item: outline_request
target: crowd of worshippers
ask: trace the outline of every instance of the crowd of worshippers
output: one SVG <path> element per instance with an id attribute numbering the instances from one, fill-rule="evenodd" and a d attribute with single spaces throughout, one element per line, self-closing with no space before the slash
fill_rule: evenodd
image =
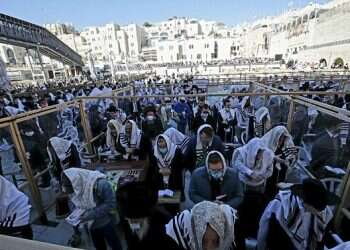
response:
<path id="1" fill-rule="evenodd" d="M 113 249 L 123 249 L 122 238 L 126 241 L 127 249 L 158 249 L 215 250 L 246 249 L 246 238 L 256 238 L 257 249 L 321 249 L 329 242 L 334 218 L 334 207 L 340 200 L 336 194 L 329 192 L 319 179 L 337 175 L 328 168 L 345 167 L 349 161 L 349 126 L 309 108 L 298 106 L 293 114 L 292 131 L 287 131 L 286 124 L 289 109 L 286 100 L 281 96 L 227 97 L 211 106 L 204 97 L 154 98 L 141 97 L 146 94 L 162 94 L 155 88 L 139 88 L 135 94 L 140 96 L 139 100 L 119 99 L 116 104 L 113 100 L 87 103 L 90 126 L 94 137 L 104 131 L 106 136 L 96 143 L 99 152 L 109 151 L 117 160 L 138 161 L 145 160 L 148 164 L 144 180 L 127 182 L 116 186 L 111 184 L 103 169 L 89 170 L 73 157 L 66 164 L 54 170 L 63 192 L 68 194 L 74 206 L 86 211 L 80 216 L 81 223 L 90 222 L 90 233 L 96 250 Z M 32 239 L 28 198 L 6 179 L 0 176 L 0 233 Z M 300 147 L 305 143 L 304 135 L 310 132 L 317 134 L 312 142 L 311 160 L 306 167 L 317 178 L 310 178 L 295 164 L 298 159 Z M 74 142 L 56 139 L 50 141 L 53 150 L 61 161 Z M 181 201 L 190 205 L 185 209 L 169 204 L 158 203 L 159 197 L 171 197 L 176 192 L 181 193 Z M 173 94 L 198 93 L 198 89 L 175 88 Z M 191 173 L 187 189 L 184 172 Z M 288 183 L 291 185 L 276 185 L 279 183 Z M 80 229 L 75 228 L 77 235 Z"/>

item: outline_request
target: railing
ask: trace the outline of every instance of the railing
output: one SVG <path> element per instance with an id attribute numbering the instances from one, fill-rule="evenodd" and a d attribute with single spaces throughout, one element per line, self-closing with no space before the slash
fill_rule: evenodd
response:
<path id="1" fill-rule="evenodd" d="M 0 38 L 6 42 L 11 42 L 8 40 L 12 40 L 20 44 L 27 44 L 27 46 L 35 47 L 38 46 L 42 48 L 47 48 L 56 53 L 60 56 L 66 58 L 74 64 L 78 66 L 82 66 L 83 64 L 81 56 L 74 51 L 61 41 L 55 36 L 43 27 L 3 14 L 0 14 Z"/>
<path id="2" fill-rule="evenodd" d="M 82 146 L 87 148 L 89 152 L 93 151 L 92 144 L 102 136 L 102 132 L 98 134 L 93 138 L 91 131 L 91 127 L 88 117 L 88 111 L 85 104 L 93 100 L 104 100 L 109 99 L 116 102 L 122 99 L 130 99 L 135 101 L 141 98 L 162 98 L 166 97 L 175 98 L 183 96 L 190 97 L 198 97 L 202 96 L 206 97 L 219 96 L 217 97 L 236 96 L 242 96 L 261 97 L 266 98 L 270 96 L 279 96 L 286 100 L 287 104 L 283 122 L 286 123 L 290 131 L 293 129 L 293 123 L 294 113 L 298 105 L 305 107 L 310 107 L 322 113 L 344 122 L 350 123 L 350 113 L 341 109 L 319 102 L 305 98 L 302 96 L 315 95 L 332 95 L 336 94 L 341 95 L 347 93 L 343 91 L 335 92 L 324 92 L 320 91 L 308 92 L 286 92 L 264 85 L 256 83 L 252 83 L 250 87 L 252 87 L 252 92 L 236 93 L 219 94 L 211 93 L 191 95 L 168 95 L 136 96 L 133 88 L 128 87 L 114 91 L 111 95 L 88 97 L 81 97 L 74 101 L 61 105 L 57 105 L 29 112 L 12 117 L 5 118 L 0 120 L 0 129 L 5 128 L 9 130 L 9 137 L 14 146 L 27 182 L 20 184 L 20 188 L 29 185 L 33 199 L 32 201 L 39 214 L 45 214 L 45 210 L 43 206 L 40 191 L 37 183 L 37 179 L 49 170 L 49 167 L 35 174 L 33 172 L 32 167 L 27 157 L 27 150 L 24 141 L 23 134 L 20 129 L 25 125 L 23 122 L 31 120 L 36 120 L 46 115 L 53 114 L 60 112 L 65 108 L 70 107 L 75 109 L 80 117 L 81 136 L 83 140 Z M 337 211 L 336 224 L 341 219 L 347 210 L 343 209 L 347 203 L 346 199 L 349 195 L 350 189 L 349 174 L 343 179 L 342 190 L 342 201 Z M 253 92 L 253 90 L 259 88 L 264 90 L 261 92 Z M 127 95 L 119 95 L 117 94 L 129 92 Z"/>

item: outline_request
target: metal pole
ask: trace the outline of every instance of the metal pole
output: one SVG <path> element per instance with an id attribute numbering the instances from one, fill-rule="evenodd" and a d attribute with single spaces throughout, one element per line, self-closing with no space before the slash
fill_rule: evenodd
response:
<path id="1" fill-rule="evenodd" d="M 350 187 L 350 162 L 349 162 L 346 175 L 343 177 L 343 181 L 341 187 L 342 187 L 341 190 L 342 191 L 341 200 L 336 210 L 334 222 L 334 227 L 335 225 L 336 232 L 339 232 L 340 230 L 342 219 L 344 216 L 344 210 L 348 204 L 349 203 Z"/>
<path id="2" fill-rule="evenodd" d="M 36 48 L 38 55 L 39 61 L 41 68 L 43 77 L 45 82 L 47 82 L 47 79 L 45 71 L 43 66 L 41 54 L 38 45 Z"/>
<path id="3" fill-rule="evenodd" d="M 43 206 L 42 203 L 41 195 L 38 187 L 33 175 L 30 164 L 27 158 L 26 157 L 26 152 L 16 121 L 14 121 L 10 123 L 10 131 L 11 135 L 17 154 L 18 157 L 21 163 L 24 174 L 29 184 L 32 197 L 33 201 L 33 205 L 34 205 L 39 215 L 40 219 L 43 224 L 47 224 L 48 220 Z"/>
<path id="4" fill-rule="evenodd" d="M 30 67 L 33 80 L 35 80 L 34 72 L 33 67 L 31 62 L 30 53 L 29 55 L 29 50 L 30 49 L 26 48 L 26 52 L 27 54 Z"/>
<path id="5" fill-rule="evenodd" d="M 289 132 L 291 132 L 292 126 L 293 115 L 294 113 L 295 108 L 295 104 L 293 100 L 290 100 L 289 113 L 288 112 L 287 128 Z"/>
<path id="6" fill-rule="evenodd" d="M 85 139 L 87 143 L 89 143 L 87 147 L 89 153 L 92 154 L 93 152 L 93 148 L 91 144 L 89 142 L 91 141 L 92 137 L 92 135 L 89 124 L 85 111 L 84 106 L 84 100 L 80 100 L 79 102 L 79 106 L 81 121 L 84 132 Z"/>

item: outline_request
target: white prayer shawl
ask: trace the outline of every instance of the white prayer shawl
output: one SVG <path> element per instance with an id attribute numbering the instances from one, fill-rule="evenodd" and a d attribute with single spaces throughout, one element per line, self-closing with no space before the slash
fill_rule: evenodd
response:
<path id="1" fill-rule="evenodd" d="M 61 161 L 65 160 L 67 156 L 68 151 L 69 151 L 71 146 L 73 143 L 72 141 L 68 140 L 58 137 L 51 137 L 49 141 L 57 156 Z"/>
<path id="2" fill-rule="evenodd" d="M 158 166 L 160 168 L 170 168 L 173 158 L 174 158 L 177 147 L 175 144 L 170 141 L 169 137 L 164 134 L 160 134 L 162 135 L 157 136 L 155 141 L 156 141 L 155 145 L 154 146 L 154 156 L 156 157 Z M 158 141 L 161 137 L 162 138 L 166 141 L 167 148 L 167 152 L 164 157 L 163 157 L 159 151 L 158 145 Z"/>
<path id="3" fill-rule="evenodd" d="M 255 113 L 255 121 L 258 123 L 262 123 L 262 122 L 265 116 L 269 121 L 270 119 L 269 111 L 266 107 L 262 107 L 258 109 Z"/>
<path id="4" fill-rule="evenodd" d="M 350 250 L 350 242 L 345 242 L 341 244 L 329 250 Z"/>
<path id="5" fill-rule="evenodd" d="M 249 100 L 249 96 L 244 96 L 240 104 L 241 105 L 241 109 L 244 110 L 246 105 Z"/>
<path id="6" fill-rule="evenodd" d="M 97 206 L 94 197 L 94 190 L 97 180 L 102 178 L 106 178 L 106 176 L 98 171 L 94 171 L 78 168 L 70 168 L 64 171 L 65 175 L 67 176 L 71 183 L 73 187 L 74 193 L 71 199 L 74 204 L 77 208 L 86 209 L 91 209 Z"/>
<path id="7" fill-rule="evenodd" d="M 8 113 L 12 116 L 16 115 L 21 112 L 21 110 L 11 106 L 6 106 L 5 109 Z"/>
<path id="8" fill-rule="evenodd" d="M 255 135 L 258 137 L 262 137 L 266 131 L 271 125 L 271 119 L 269 114 L 269 110 L 265 107 L 262 107 L 256 111 L 255 114 Z M 266 123 L 264 123 L 264 118 L 266 118 Z"/>
<path id="9" fill-rule="evenodd" d="M 230 108 L 228 112 L 224 107 L 223 109 L 222 109 L 219 111 L 221 116 L 223 120 L 224 121 L 228 122 L 232 120 L 234 120 L 236 115 L 234 110 Z"/>
<path id="10" fill-rule="evenodd" d="M 187 136 L 182 133 L 176 129 L 174 128 L 169 128 L 163 133 L 168 136 L 171 141 L 175 144 L 181 149 L 182 153 L 185 153 L 187 149 L 187 146 L 190 140 L 190 137 Z"/>
<path id="11" fill-rule="evenodd" d="M 227 205 L 221 205 L 208 201 L 204 201 L 197 204 L 190 210 L 192 211 L 186 210 L 174 217 L 166 226 L 166 233 L 182 248 L 188 250 L 203 250 L 202 241 L 203 237 L 209 224 L 211 228 L 215 230 L 219 237 L 219 245 L 218 249 L 223 250 L 230 250 L 234 244 L 235 237 L 234 234 L 234 226 L 236 218 L 236 210 Z"/>
<path id="12" fill-rule="evenodd" d="M 130 122 L 132 125 L 131 137 L 129 138 L 127 138 L 125 130 L 125 125 L 124 125 L 120 134 L 120 142 L 122 146 L 126 149 L 130 149 L 128 148 L 135 149 L 139 149 L 140 147 L 141 140 L 142 136 L 141 130 L 138 128 L 136 123 L 132 120 L 128 120 L 127 122 Z M 129 154 L 127 154 L 122 156 L 126 159 L 129 157 Z M 137 157 L 133 157 L 133 158 L 137 160 Z"/>
<path id="13" fill-rule="evenodd" d="M 30 213 L 31 205 L 29 205 L 29 200 L 27 196 L 23 193 L 18 190 L 12 183 L 2 176 L 0 176 L 0 227 L 9 227 L 7 228 L 24 226 L 30 224 Z"/>
<path id="14" fill-rule="evenodd" d="M 241 181 L 250 186 L 259 186 L 263 184 L 272 174 L 273 170 L 273 164 L 274 154 L 271 150 L 264 146 L 259 138 L 254 138 L 245 145 L 235 150 L 233 154 L 232 159 L 231 165 L 238 170 L 239 177 Z M 256 157 L 259 150 L 263 150 L 262 162 L 258 165 L 256 165 Z M 255 172 L 256 178 L 251 178 L 251 175 Z"/>
<path id="15" fill-rule="evenodd" d="M 196 148 L 196 151 L 201 151 L 203 150 L 203 146 L 201 141 L 200 138 L 200 133 L 201 133 L 203 129 L 208 128 L 214 129 L 210 126 L 212 125 L 206 124 L 201 125 L 198 129 L 197 134 Z M 213 141 L 211 141 L 208 146 L 209 147 L 211 146 L 212 142 Z"/>
<path id="16" fill-rule="evenodd" d="M 258 235 L 258 250 L 263 250 L 266 246 L 266 240 L 270 218 L 274 214 L 277 220 L 281 226 L 288 235 L 297 250 L 315 249 L 315 243 L 322 241 L 323 235 L 324 237 L 326 227 L 332 218 L 333 216 L 331 209 L 328 206 L 316 216 L 305 210 L 302 199 L 292 194 L 290 190 L 285 191 L 280 191 L 274 200 L 269 203 L 260 221 Z M 310 233 L 313 233 L 314 241 L 308 242 Z M 313 216 L 315 216 L 314 221 L 314 225 L 310 225 Z"/>
<path id="17" fill-rule="evenodd" d="M 107 145 L 110 149 L 113 146 L 115 146 L 116 142 L 114 141 L 118 140 L 120 132 L 122 129 L 122 124 L 116 120 L 113 119 L 109 121 L 107 125 L 106 146 Z M 111 130 L 110 126 L 113 126 L 117 133 L 117 136 L 114 138 L 111 133 L 112 133 L 112 128 Z"/>
<path id="18" fill-rule="evenodd" d="M 280 137 L 283 135 L 287 137 L 286 142 L 283 147 L 282 150 L 295 146 L 293 140 L 286 127 L 282 126 L 277 126 L 273 128 L 268 132 L 261 138 L 262 143 L 268 148 L 274 152 L 276 152 L 278 145 Z"/>

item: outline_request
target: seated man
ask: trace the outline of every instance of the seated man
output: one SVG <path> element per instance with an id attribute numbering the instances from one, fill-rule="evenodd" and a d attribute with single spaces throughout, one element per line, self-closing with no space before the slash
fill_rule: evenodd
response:
<path id="1" fill-rule="evenodd" d="M 210 151 L 216 150 L 223 154 L 225 150 L 224 146 L 220 138 L 214 134 L 213 128 L 207 124 L 203 124 L 198 130 L 196 136 L 192 137 L 188 145 L 186 150 L 185 157 L 187 165 L 185 167 L 192 171 L 196 168 L 199 167 L 205 166 L 205 162 L 207 155 Z"/>
<path id="2" fill-rule="evenodd" d="M 205 167 L 197 168 L 192 175 L 189 190 L 189 194 L 190 198 L 195 204 L 205 200 L 216 202 L 220 204 L 224 203 L 236 209 L 241 203 L 243 199 L 243 187 L 236 172 L 231 168 L 227 168 L 224 156 L 219 151 L 212 151 L 208 154 Z"/>
<path id="3" fill-rule="evenodd" d="M 186 210 L 173 218 L 166 226 L 166 232 L 178 245 L 180 249 L 193 250 L 210 250 L 215 249 L 226 250 L 235 249 L 235 233 L 236 211 L 231 207 L 227 205 L 219 205 L 219 204 L 207 201 L 203 201 L 203 202 L 196 204 L 191 211 Z"/>
<path id="4" fill-rule="evenodd" d="M 230 99 L 229 100 L 228 98 L 224 100 L 224 108 L 219 111 L 218 120 L 218 134 L 221 138 L 222 140 L 226 142 L 231 143 L 234 141 L 235 131 L 235 127 L 237 123 L 235 112 L 235 110 L 231 108 L 231 104 Z"/>
<path id="5" fill-rule="evenodd" d="M 117 152 L 123 155 L 124 160 L 145 160 L 151 151 L 151 142 L 146 138 L 133 120 L 128 120 L 122 128 L 116 148 Z"/>
<path id="6" fill-rule="evenodd" d="M 254 138 L 247 144 L 239 148 L 233 153 L 232 160 L 232 167 L 238 171 L 240 180 L 247 186 L 257 190 L 259 188 L 264 189 L 264 185 L 266 180 L 272 175 L 273 167 L 273 162 L 274 156 L 273 152 L 264 145 L 260 139 Z"/>
<path id="7" fill-rule="evenodd" d="M 182 154 L 185 154 L 189 143 L 191 138 L 190 137 L 185 135 L 176 129 L 174 128 L 169 128 L 163 133 L 168 136 L 171 142 L 177 145 L 177 147 L 181 149 Z"/>
<path id="8" fill-rule="evenodd" d="M 0 234 L 2 234 L 15 237 L 19 237 L 28 239 L 32 239 L 33 237 L 32 229 L 30 225 L 30 215 L 31 205 L 29 205 L 29 200 L 27 196 L 23 193 L 18 190 L 12 183 L 2 176 L 0 176 Z"/>
<path id="9" fill-rule="evenodd" d="M 149 141 L 153 141 L 157 135 L 161 134 L 163 131 L 163 127 L 162 123 L 160 119 L 157 115 L 155 107 L 151 106 L 147 107 L 146 107 L 144 112 L 145 118 L 145 119 L 142 123 L 142 130 L 145 136 Z"/>
<path id="10" fill-rule="evenodd" d="M 123 125 L 116 120 L 112 119 L 107 123 L 106 142 L 106 146 L 113 152 L 117 151 L 116 150 L 116 147 L 118 143 L 119 135 L 122 129 L 122 127 Z"/>
<path id="11" fill-rule="evenodd" d="M 208 104 L 204 104 L 200 111 L 198 111 L 195 115 L 192 126 L 192 129 L 195 133 L 198 129 L 198 128 L 204 124 L 209 124 L 215 130 L 216 125 L 216 121 L 215 121 Z"/>
<path id="12" fill-rule="evenodd" d="M 64 171 L 62 175 L 62 187 L 63 191 L 73 195 L 71 199 L 76 208 L 86 210 L 81 216 L 79 221 L 84 222 L 92 221 L 91 234 L 93 243 L 96 249 L 101 250 L 107 250 L 106 241 L 112 250 L 121 250 L 122 248 L 119 241 L 115 227 L 116 221 L 115 216 L 116 202 L 116 198 L 111 185 L 107 180 L 105 175 L 97 171 L 86 170 L 86 169 L 71 168 Z"/>
<path id="13" fill-rule="evenodd" d="M 167 189 L 174 191 L 183 191 L 182 178 L 182 165 L 183 163 L 182 158 L 182 154 L 179 148 L 173 143 L 170 140 L 166 135 L 162 134 L 157 137 L 153 152 L 153 156 L 151 156 L 151 163 L 149 168 L 148 173 L 150 184 L 156 191 Z"/>
<path id="14" fill-rule="evenodd" d="M 170 215 L 156 206 L 157 198 L 157 193 L 148 188 L 146 184 L 140 183 L 132 182 L 126 184 L 118 189 L 117 194 L 119 207 L 120 209 L 122 226 L 124 231 L 127 244 L 129 250 L 157 249 L 180 250 L 180 249 L 172 239 L 165 233 L 165 224 L 171 219 Z"/>
<path id="15" fill-rule="evenodd" d="M 263 250 L 267 249 L 271 250 L 280 249 L 292 250 L 322 249 L 324 248 L 323 241 L 333 216 L 331 209 L 326 205 L 335 205 L 338 199 L 335 195 L 328 192 L 320 181 L 313 179 L 305 179 L 302 184 L 296 184 L 292 186 L 290 190 L 280 191 L 274 200 L 269 203 L 265 210 L 260 220 L 258 236 L 258 249 Z"/>

